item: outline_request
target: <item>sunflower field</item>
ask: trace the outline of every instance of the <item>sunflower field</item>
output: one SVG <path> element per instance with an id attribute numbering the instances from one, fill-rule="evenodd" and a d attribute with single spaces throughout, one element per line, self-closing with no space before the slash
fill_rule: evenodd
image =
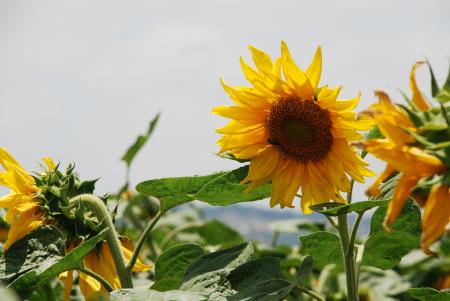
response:
<path id="1" fill-rule="evenodd" d="M 1 254 L 0 263 L 1 301 L 23 300 L 202 301 L 326 301 L 446 301 L 450 298 L 450 75 L 444 80 L 435 78 L 431 64 L 427 60 L 413 63 L 409 75 L 410 91 L 403 92 L 404 99 L 393 99 L 383 90 L 374 91 L 378 101 L 361 111 L 354 111 L 362 95 L 347 99 L 340 98 L 341 86 L 331 87 L 322 83 L 322 48 L 318 47 L 309 65 L 304 70 L 294 60 L 286 42 L 281 42 L 280 56 L 273 58 L 258 48 L 250 46 L 252 64 L 241 58 L 240 64 L 248 86 L 233 86 L 221 79 L 224 92 L 229 96 L 229 103 L 207 110 L 226 119 L 223 127 L 216 129 L 218 140 L 217 156 L 238 162 L 239 168 L 202 175 L 151 179 L 132 184 L 128 176 L 136 156 L 150 140 L 162 115 L 157 114 L 151 121 L 146 133 L 139 136 L 121 158 L 128 171 L 124 185 L 103 196 L 96 192 L 97 180 L 87 179 L 77 172 L 76 162 L 60 162 L 46 156 L 35 170 L 26 170 L 6 148 L 0 147 L 0 184 L 10 192 L 0 197 L 1 217 L 0 224 Z M 284 218 L 271 223 L 270 243 L 244 238 L 239 225 L 205 217 L 203 209 L 210 206 L 223 207 L 239 203 L 259 201 L 265 207 L 295 208 L 296 218 Z M 418 70 L 428 71 L 431 82 L 431 96 L 420 92 L 424 84 L 415 80 Z M 363 200 L 353 198 L 354 187 L 364 184 L 371 177 L 375 177 Z M 366 156 L 373 156 L 384 162 L 385 169 L 377 175 L 366 161 Z M 295 241 L 282 240 L 285 235 L 295 236 Z M 367 231 L 362 231 L 363 220 L 368 220 Z"/>

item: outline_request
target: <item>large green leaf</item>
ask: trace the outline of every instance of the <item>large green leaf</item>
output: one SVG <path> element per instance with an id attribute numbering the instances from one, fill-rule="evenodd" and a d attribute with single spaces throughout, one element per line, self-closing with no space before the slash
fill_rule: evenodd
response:
<path id="1" fill-rule="evenodd" d="M 298 270 L 295 280 L 291 283 L 284 279 L 278 278 L 269 278 L 272 276 L 267 272 L 265 273 L 266 277 L 255 279 L 255 276 L 248 275 L 249 278 L 254 278 L 241 283 L 238 287 L 237 293 L 227 298 L 230 301 L 239 301 L 243 300 L 250 301 L 279 301 L 285 299 L 295 287 L 299 286 L 302 281 L 312 272 L 313 262 L 312 258 L 308 255 L 302 262 Z M 246 277 L 244 275 L 239 276 L 243 279 Z M 261 272 L 260 270 L 255 272 Z M 232 287 L 236 289 L 236 286 Z"/>
<path id="2" fill-rule="evenodd" d="M 125 162 L 129 167 L 137 154 L 147 142 L 154 130 L 159 119 L 160 115 L 159 112 L 151 121 L 148 128 L 147 132 L 143 135 L 138 136 L 135 142 L 130 146 L 122 157 L 121 160 Z"/>
<path id="3" fill-rule="evenodd" d="M 421 217 L 420 210 L 411 199 L 405 205 L 401 213 L 394 223 L 391 225 L 392 233 L 386 232 L 382 225 L 387 209 L 387 203 L 379 207 L 372 216 L 370 234 L 365 246 L 363 260 L 363 265 L 368 265 L 384 269 L 394 268 L 400 262 L 401 258 L 407 254 L 412 250 L 419 247 L 421 228 Z"/>
<path id="4" fill-rule="evenodd" d="M 329 232 L 323 231 L 319 231 L 300 237 L 301 246 L 301 250 L 303 254 L 308 254 L 312 256 L 314 260 L 314 266 L 320 269 L 326 265 L 331 263 L 342 265 L 343 262 L 342 257 L 339 237 Z"/>
<path id="5" fill-rule="evenodd" d="M 205 254 L 205 252 L 202 247 L 197 244 L 180 244 L 167 249 L 164 253 L 159 256 L 155 264 L 155 283 L 152 285 L 152 289 L 160 291 L 164 291 L 173 290 L 177 288 L 187 269 L 193 262 Z"/>
<path id="6" fill-rule="evenodd" d="M 86 241 L 81 245 L 65 255 L 65 239 L 63 235 L 56 227 L 45 225 L 31 232 L 26 236 L 12 245 L 4 254 L 0 260 L 0 280 L 10 284 L 22 297 L 28 296 L 33 290 L 54 277 L 67 270 L 77 269 L 82 266 L 82 259 L 90 251 L 95 248 L 96 244 L 103 240 L 106 234 L 106 229 L 94 237 Z"/>
<path id="7" fill-rule="evenodd" d="M 203 256 L 191 265 L 186 272 L 179 287 L 180 290 L 193 291 L 201 292 L 204 294 L 210 295 L 219 291 L 226 295 L 232 295 L 231 284 L 222 280 L 225 278 L 235 269 L 249 261 L 254 251 L 253 245 L 250 243 L 245 243 L 240 245 L 219 251 Z"/>
<path id="8" fill-rule="evenodd" d="M 446 301 L 450 300 L 450 292 L 444 291 L 438 291 L 434 289 L 430 288 L 412 288 L 407 291 L 409 295 L 417 300 L 426 301 Z"/>
<path id="9" fill-rule="evenodd" d="M 231 272 L 227 278 L 234 290 L 239 291 L 253 285 L 267 280 L 279 278 L 283 277 L 281 272 L 280 265 L 280 259 L 276 257 L 263 257 L 258 259 L 250 261 L 240 266 Z"/>
<path id="10" fill-rule="evenodd" d="M 173 178 L 167 178 L 145 181 L 137 185 L 136 190 L 141 193 L 159 198 L 161 202 L 161 209 L 165 211 L 184 203 L 197 200 L 216 206 L 224 206 L 239 202 L 253 201 L 263 199 L 270 195 L 271 189 L 269 184 L 258 187 L 249 192 L 244 192 L 248 185 L 241 185 L 240 182 L 245 178 L 248 173 L 248 165 L 234 170 L 225 172 L 219 172 L 211 175 Z"/>
<path id="11" fill-rule="evenodd" d="M 199 293 L 175 290 L 162 292 L 152 290 L 144 289 L 122 289 L 111 292 L 110 297 L 110 301 L 206 301 L 209 299 Z"/>

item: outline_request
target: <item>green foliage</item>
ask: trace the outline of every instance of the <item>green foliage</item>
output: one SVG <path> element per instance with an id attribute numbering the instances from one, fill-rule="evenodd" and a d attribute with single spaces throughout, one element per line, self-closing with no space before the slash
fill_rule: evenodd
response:
<path id="1" fill-rule="evenodd" d="M 160 291 L 164 291 L 173 290 L 177 288 L 187 268 L 198 258 L 205 254 L 205 252 L 202 247 L 197 244 L 179 244 L 168 249 L 162 254 L 158 258 L 155 264 L 155 282 L 152 286 L 152 289 Z"/>
<path id="2" fill-rule="evenodd" d="M 200 242 L 204 245 L 235 245 L 244 242 L 244 238 L 237 231 L 230 227 L 216 220 L 212 220 L 203 224 L 199 226 L 189 228 L 186 232 L 189 233 L 194 233 L 198 234 L 201 238 Z"/>
<path id="3" fill-rule="evenodd" d="M 0 260 L 0 281 L 7 283 L 19 293 L 21 297 L 25 297 L 42 284 L 63 272 L 81 267 L 83 257 L 95 247 L 97 243 L 103 240 L 106 232 L 104 231 L 95 236 L 65 255 L 65 239 L 61 232 L 53 226 L 43 226 L 31 232 L 26 236 L 15 243 L 5 252 Z"/>
<path id="4" fill-rule="evenodd" d="M 248 172 L 248 165 L 234 170 L 226 172 L 221 172 L 205 176 L 182 177 L 174 178 L 167 178 L 145 181 L 137 185 L 136 190 L 142 194 L 157 197 L 161 202 L 161 210 L 166 211 L 177 206 L 194 200 L 198 200 L 216 206 L 224 206 L 239 202 L 245 202 L 259 200 L 268 197 L 271 191 L 270 185 L 264 185 L 254 189 L 249 192 L 243 192 L 248 186 L 239 184 L 246 176 Z"/>
<path id="5" fill-rule="evenodd" d="M 412 288 L 407 291 L 409 295 L 417 300 L 424 301 L 446 301 L 450 300 L 450 292 L 442 291 L 438 291 L 434 289 L 430 288 Z"/>
<path id="6" fill-rule="evenodd" d="M 383 269 L 387 269 L 395 267 L 399 263 L 402 258 L 412 250 L 419 247 L 420 236 L 421 232 L 421 217 L 420 210 L 411 199 L 405 205 L 400 215 L 392 225 L 392 233 L 386 232 L 382 225 L 387 209 L 387 204 L 379 207 L 372 216 L 371 223 L 371 228 L 369 238 L 365 244 L 365 248 L 363 260 L 363 264 L 376 267 Z"/>
<path id="7" fill-rule="evenodd" d="M 322 268 L 328 264 L 337 264 L 342 265 L 343 261 L 341 251 L 340 240 L 338 236 L 332 233 L 324 231 L 319 231 L 304 236 L 300 236 L 301 248 L 303 254 L 309 254 L 313 257 L 314 261 L 314 266 L 317 268 Z"/>
<path id="8" fill-rule="evenodd" d="M 125 162 L 128 168 L 132 163 L 132 162 L 139 151 L 141 150 L 148 140 L 153 132 L 156 126 L 160 116 L 159 112 L 151 121 L 148 128 L 147 132 L 143 135 L 138 136 L 135 142 L 130 146 L 122 157 L 121 160 Z"/>

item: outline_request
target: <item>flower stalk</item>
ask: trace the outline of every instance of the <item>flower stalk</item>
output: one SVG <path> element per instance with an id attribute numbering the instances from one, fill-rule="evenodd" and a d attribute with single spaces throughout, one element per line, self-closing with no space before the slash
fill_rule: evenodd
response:
<path id="1" fill-rule="evenodd" d="M 70 207 L 73 207 L 81 203 L 90 207 L 100 222 L 102 227 L 108 229 L 106 240 L 109 246 L 116 268 L 122 288 L 132 288 L 133 286 L 131 276 L 131 272 L 126 268 L 125 259 L 117 233 L 106 206 L 100 198 L 91 194 L 81 194 L 69 200 Z"/>
<path id="2" fill-rule="evenodd" d="M 341 242 L 341 248 L 343 256 L 346 277 L 347 287 L 347 297 L 349 301 L 358 301 L 359 299 L 357 284 L 355 264 L 354 247 L 354 239 L 350 239 L 347 218 L 347 214 L 342 214 L 338 216 L 338 229 Z M 356 232 L 354 228 L 352 232 Z M 354 225 L 357 226 L 357 224 Z"/>
<path id="3" fill-rule="evenodd" d="M 133 268 L 138 258 L 140 252 L 146 240 L 154 227 L 159 219 L 161 218 L 164 213 L 163 211 L 158 211 L 158 212 L 153 218 L 147 226 L 143 233 L 141 235 L 136 245 L 136 247 L 134 251 L 126 268 L 129 273 Z"/>

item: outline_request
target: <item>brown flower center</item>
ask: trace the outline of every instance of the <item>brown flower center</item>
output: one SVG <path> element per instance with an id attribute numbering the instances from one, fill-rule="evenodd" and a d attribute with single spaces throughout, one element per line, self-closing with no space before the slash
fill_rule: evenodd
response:
<path id="1" fill-rule="evenodd" d="M 323 158 L 331 149 L 333 138 L 331 131 L 332 124 L 328 111 L 321 108 L 315 101 L 309 100 L 302 100 L 295 96 L 282 99 L 277 103 L 272 106 L 266 122 L 266 127 L 269 133 L 269 143 L 273 144 L 285 155 L 297 161 L 304 163 L 311 161 L 317 162 Z"/>

